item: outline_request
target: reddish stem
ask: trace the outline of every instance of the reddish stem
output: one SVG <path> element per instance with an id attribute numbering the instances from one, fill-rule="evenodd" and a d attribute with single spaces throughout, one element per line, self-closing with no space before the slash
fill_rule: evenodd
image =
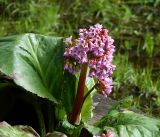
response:
<path id="1" fill-rule="evenodd" d="M 78 85 L 78 87 L 75 101 L 72 111 L 71 115 L 70 116 L 69 121 L 71 124 L 75 124 L 78 118 L 79 118 L 83 103 L 84 91 L 86 78 L 87 70 L 88 65 L 87 64 L 83 64 L 82 67 L 79 80 Z"/>

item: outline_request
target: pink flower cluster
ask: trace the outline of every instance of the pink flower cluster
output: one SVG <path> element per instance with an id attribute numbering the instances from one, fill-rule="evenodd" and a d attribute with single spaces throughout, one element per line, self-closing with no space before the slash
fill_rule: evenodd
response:
<path id="1" fill-rule="evenodd" d="M 80 71 L 81 67 L 82 64 L 87 63 L 89 68 L 89 76 L 92 77 L 97 78 L 97 88 L 102 94 L 107 95 L 111 92 L 112 86 L 112 80 L 110 77 L 112 74 L 115 67 L 112 63 L 113 54 L 115 50 L 115 46 L 113 44 L 114 40 L 108 35 L 108 30 L 104 28 L 103 27 L 103 26 L 99 24 L 95 24 L 97 25 L 91 26 L 87 29 L 80 29 L 79 32 L 79 38 L 75 40 L 72 40 L 72 36 L 71 36 L 65 40 L 67 41 L 65 41 L 68 46 L 64 54 L 65 60 L 65 64 L 64 68 L 70 72 L 70 73 L 74 74 Z"/>
<path id="2" fill-rule="evenodd" d="M 110 129 L 109 132 L 108 130 L 106 134 L 103 133 L 103 134 L 99 136 L 98 134 L 98 136 L 96 135 L 92 136 L 95 137 L 115 137 L 112 131 Z"/>

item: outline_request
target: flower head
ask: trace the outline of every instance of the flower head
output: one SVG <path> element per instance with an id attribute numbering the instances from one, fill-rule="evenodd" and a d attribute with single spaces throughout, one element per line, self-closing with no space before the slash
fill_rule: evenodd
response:
<path id="1" fill-rule="evenodd" d="M 87 63 L 89 68 L 89 77 L 93 77 L 97 79 L 97 88 L 99 92 L 105 95 L 107 95 L 111 92 L 112 86 L 112 82 L 111 78 L 110 78 L 116 66 L 112 64 L 113 54 L 115 50 L 115 46 L 113 44 L 114 40 L 108 34 L 108 30 L 104 28 L 103 27 L 103 26 L 99 24 L 95 24 L 97 25 L 91 26 L 87 29 L 79 29 L 79 38 L 75 40 L 72 40 L 72 36 L 71 36 L 65 40 L 66 44 L 70 47 L 66 49 L 66 50 L 64 54 L 65 60 L 65 64 L 64 68 L 73 74 L 79 72 L 82 64 Z"/>

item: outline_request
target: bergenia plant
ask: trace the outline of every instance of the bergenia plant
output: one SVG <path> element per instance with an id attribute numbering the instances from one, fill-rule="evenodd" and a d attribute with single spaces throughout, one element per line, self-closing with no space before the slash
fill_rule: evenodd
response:
<path id="1" fill-rule="evenodd" d="M 104 28 L 101 24 L 97 24 L 88 28 L 79 30 L 79 37 L 75 40 L 71 36 L 65 40 L 61 37 L 39 35 L 30 33 L 0 38 L 0 119 L 0 136 L 10 137 L 14 135 L 16 137 L 28 137 L 32 135 L 34 137 L 55 137 L 59 136 L 78 137 L 150 137 L 159 137 L 160 133 L 160 119 L 152 118 L 124 109 L 119 109 L 122 107 L 129 107 L 132 102 L 132 98 L 128 97 L 115 103 L 105 116 L 104 116 L 91 125 L 88 121 L 92 113 L 92 95 L 96 91 L 106 97 L 112 92 L 112 74 L 116 66 L 112 64 L 113 54 L 115 51 L 114 41 L 108 33 L 108 30 Z M 7 123 L 14 125 L 21 125 L 19 126 L 12 126 Z M 21 112 L 24 110 L 25 114 Z M 21 126 L 23 125 L 30 125 L 28 126 Z M 35 112 L 34 116 L 32 112 Z M 1 122 L 2 120 L 7 122 Z"/>
<path id="2" fill-rule="evenodd" d="M 73 39 L 72 41 L 72 36 L 71 36 L 65 40 L 67 46 L 66 50 L 64 54 L 65 60 L 65 64 L 64 68 L 68 71 L 74 75 L 75 74 L 79 72 L 80 72 L 80 76 L 78 86 L 76 98 L 71 115 L 69 119 L 70 123 L 75 124 L 77 119 L 78 119 L 80 114 L 83 103 L 87 97 L 93 90 L 94 88 L 100 93 L 107 97 L 111 92 L 112 90 L 112 80 L 111 76 L 115 67 L 112 63 L 113 54 L 115 50 L 115 46 L 113 44 L 114 40 L 109 36 L 108 31 L 107 29 L 103 28 L 103 26 L 99 24 L 95 24 L 97 25 L 91 26 L 87 29 L 79 29 L 79 38 L 77 39 Z M 84 93 L 85 81 L 87 76 L 87 75 L 92 78 L 94 78 L 96 84 L 94 86 L 85 96 Z M 88 75 L 87 73 L 87 69 L 89 69 Z"/>

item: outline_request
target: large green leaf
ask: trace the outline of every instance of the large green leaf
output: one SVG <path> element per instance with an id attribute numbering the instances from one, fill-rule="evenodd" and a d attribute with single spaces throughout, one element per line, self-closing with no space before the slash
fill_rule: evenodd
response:
<path id="1" fill-rule="evenodd" d="M 113 110 L 94 125 L 97 126 L 100 128 L 105 129 L 103 130 L 112 129 L 117 135 L 117 137 L 160 137 L 160 120 L 153 118 L 148 117 L 140 114 L 135 113 L 131 111 L 127 111 L 119 112 L 115 110 Z"/>
<path id="2" fill-rule="evenodd" d="M 71 137 L 93 137 L 94 135 L 98 135 L 103 133 L 103 130 L 98 127 L 90 125 L 89 125 L 86 123 L 82 123 L 73 131 L 73 135 L 72 133 Z"/>
<path id="3" fill-rule="evenodd" d="M 4 74 L 13 80 L 16 84 L 20 86 L 26 90 L 35 94 L 40 97 L 49 99 L 51 101 L 55 103 L 58 103 L 58 99 L 60 99 L 60 93 L 62 85 L 63 70 L 63 51 L 64 49 L 63 42 L 62 38 L 56 37 L 52 37 L 35 34 L 24 34 L 22 35 L 14 36 L 3 38 L 0 39 L 0 72 Z"/>
<path id="4" fill-rule="evenodd" d="M 92 116 L 94 114 L 92 112 L 93 108 L 92 101 L 92 97 L 94 93 L 93 91 L 86 99 L 83 105 L 81 114 L 82 118 L 82 120 L 87 122 Z M 95 83 L 93 79 L 94 78 L 87 77 L 86 82 L 85 95 L 95 84 Z"/>
<path id="5" fill-rule="evenodd" d="M 9 124 L 5 122 L 1 122 L 0 125 L 0 137 L 40 137 L 38 134 L 32 127 L 19 125 L 20 126 L 15 126 L 13 127 L 9 125 Z"/>
<path id="6" fill-rule="evenodd" d="M 67 114 L 68 115 L 71 113 L 74 102 L 76 95 L 76 81 L 78 81 L 75 76 L 66 71 L 64 73 L 64 86 L 62 96 L 62 101 L 63 107 L 64 107 Z"/>

